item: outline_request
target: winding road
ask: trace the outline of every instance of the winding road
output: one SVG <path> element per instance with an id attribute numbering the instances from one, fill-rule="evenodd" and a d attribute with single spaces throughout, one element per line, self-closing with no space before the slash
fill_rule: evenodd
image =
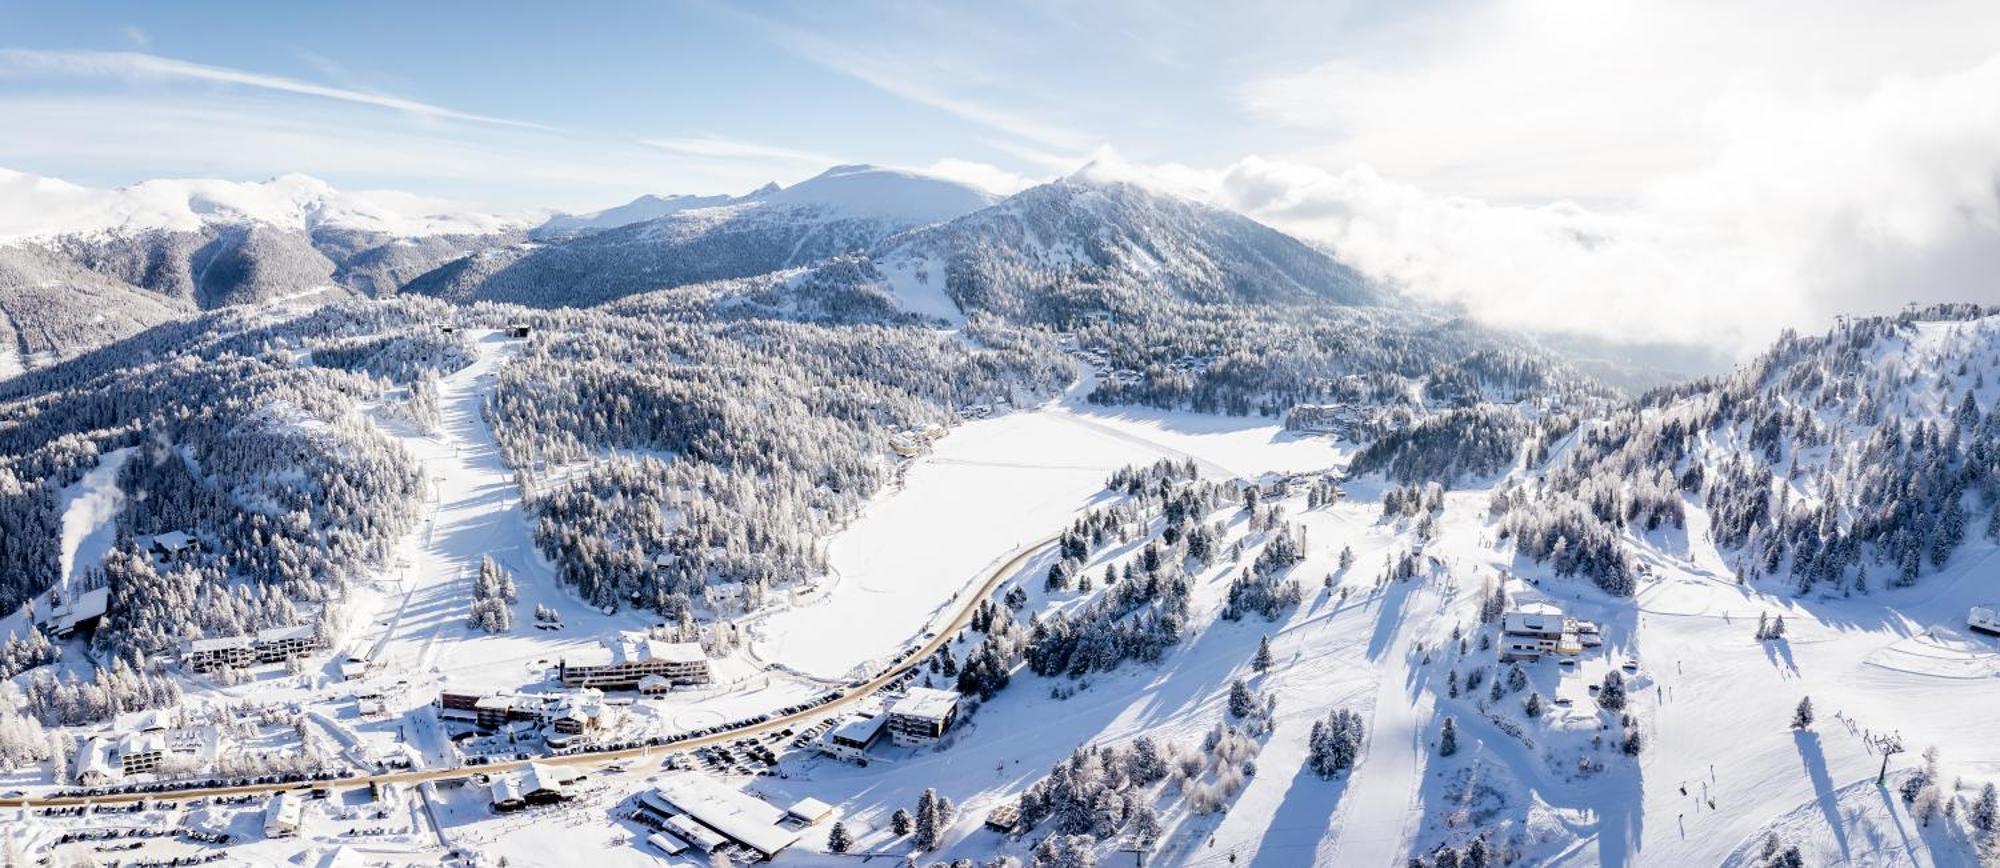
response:
<path id="1" fill-rule="evenodd" d="M 591 764 L 645 756 L 655 752 L 675 752 L 725 744 L 736 739 L 807 725 L 861 701 L 919 666 L 969 622 L 979 601 L 987 599 L 1032 557 L 1055 543 L 1059 535 L 1053 535 L 1023 547 L 1018 553 L 990 569 L 974 593 L 961 595 L 958 611 L 947 624 L 917 646 L 916 651 L 867 682 L 842 691 L 838 699 L 808 709 L 698 737 L 633 748 L 554 755 L 446 769 L 409 770 L 348 777 L 329 781 L 310 781 L 232 786 L 212 786 L 150 792 L 57 797 L 0 799 L 0 808 L 129 803 L 149 799 L 178 800 L 193 798 L 264 794 L 307 788 L 356 789 L 379 783 L 417 784 L 469 778 L 476 775 L 512 771 L 533 763 L 560 765 Z"/>

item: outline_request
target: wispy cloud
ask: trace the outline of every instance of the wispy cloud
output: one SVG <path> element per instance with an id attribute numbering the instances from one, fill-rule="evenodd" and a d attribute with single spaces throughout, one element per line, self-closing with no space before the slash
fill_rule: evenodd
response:
<path id="1" fill-rule="evenodd" d="M 692 136 L 647 138 L 641 141 L 646 145 L 679 155 L 715 159 L 775 161 L 826 166 L 850 161 L 827 153 L 748 141 L 709 134 Z"/>
<path id="2" fill-rule="evenodd" d="M 805 31 L 752 16 L 750 20 L 783 48 L 801 58 L 857 80 L 900 99 L 937 110 L 973 124 L 1052 149 L 1078 152 L 1092 147 L 1096 142 L 1087 134 L 1042 119 L 1030 113 L 959 94 L 933 84 L 947 66 L 941 63 L 904 63 L 893 59 L 899 52 L 863 52 Z"/>
<path id="3" fill-rule="evenodd" d="M 550 129 L 542 124 L 467 112 L 397 96 L 328 86 L 286 77 L 202 64 L 138 52 L 62 51 L 19 49 L 0 49 L 0 75 L 27 75 L 117 79 L 133 81 L 183 80 L 216 83 L 326 99 L 387 109 L 428 117 L 533 129 Z"/>

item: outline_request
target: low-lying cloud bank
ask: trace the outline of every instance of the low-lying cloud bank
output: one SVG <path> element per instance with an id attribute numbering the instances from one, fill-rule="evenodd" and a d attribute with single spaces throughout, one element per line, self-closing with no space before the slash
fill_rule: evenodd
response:
<path id="1" fill-rule="evenodd" d="M 1121 164 L 1115 154 L 1101 153 L 1097 168 L 1206 198 L 1333 248 L 1347 263 L 1420 299 L 1453 306 L 1496 326 L 1628 343 L 1700 345 L 1740 357 L 1765 346 L 1784 327 L 1816 331 L 1838 315 L 1892 312 L 1911 302 L 1958 301 L 2000 303 L 2000 57 L 1965 71 L 1927 78 L 1891 77 L 1858 97 L 1788 100 L 1741 89 L 1712 106 L 1707 120 L 1718 156 L 1705 167 L 1660 178 L 1626 204 L 1591 207 L 1571 203 L 1525 206 L 1433 195 L 1362 166 L 1336 172 L 1288 161 L 1250 157 L 1220 170 Z"/>

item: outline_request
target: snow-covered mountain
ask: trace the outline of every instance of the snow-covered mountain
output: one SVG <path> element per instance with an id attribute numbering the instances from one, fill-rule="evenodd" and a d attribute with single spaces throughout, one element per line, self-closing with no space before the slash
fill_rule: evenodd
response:
<path id="1" fill-rule="evenodd" d="M 0 243 L 100 234 L 127 234 L 156 231 L 196 232 L 209 227 L 255 225 L 309 235 L 325 230 L 405 237 L 491 234 L 521 227 L 522 219 L 480 212 L 461 205 L 394 191 L 349 192 L 337 190 L 322 180 L 293 173 L 262 182 L 238 182 L 208 179 L 161 179 L 113 189 L 89 188 L 50 178 L 0 169 Z"/>
<path id="2" fill-rule="evenodd" d="M 310 176 L 288 175 L 255 184 L 210 180 L 156 180 L 114 189 L 87 188 L 57 180 L 0 170 L 0 245 L 46 251 L 103 276 L 201 308 L 325 295 L 389 295 L 409 280 L 474 248 L 515 237 L 524 221 L 398 192 L 344 192 Z"/>
<path id="3" fill-rule="evenodd" d="M 545 225 L 537 234 L 595 229 L 569 238 L 482 252 L 451 264 L 409 285 L 408 289 L 455 301 L 492 300 L 543 306 L 589 306 L 641 292 L 715 280 L 755 276 L 865 250 L 896 233 L 963 215 L 991 204 L 991 195 L 969 185 L 908 171 L 861 165 L 839 166 L 790 187 L 769 187 L 712 205 L 698 197 L 643 198 L 616 209 Z M 640 222 L 612 225 L 638 215 Z"/>
<path id="4" fill-rule="evenodd" d="M 1365 279 L 1327 253 L 1237 213 L 1119 181 L 1101 180 L 1083 173 L 1023 191 L 990 208 L 894 239 L 872 255 L 903 296 L 942 291 L 959 307 L 1019 315 L 1079 286 L 1094 286 L 1105 310 L 1117 309 L 1121 299 L 1171 297 L 1194 303 L 1321 303 L 1359 305 L 1380 303 L 1386 297 Z"/>
<path id="5" fill-rule="evenodd" d="M 530 232 L 535 239 L 555 239 L 605 230 L 658 219 L 684 211 L 735 204 L 750 198 L 725 195 L 700 195 L 674 194 L 665 196 L 644 194 L 623 205 L 580 214 L 558 213 Z M 777 189 L 775 185 L 768 185 L 750 197 Z"/>

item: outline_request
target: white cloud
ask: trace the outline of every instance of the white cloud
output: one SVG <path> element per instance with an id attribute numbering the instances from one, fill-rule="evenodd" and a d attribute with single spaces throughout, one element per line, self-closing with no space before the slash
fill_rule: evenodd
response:
<path id="1" fill-rule="evenodd" d="M 131 81 L 179 80 L 209 82 L 321 98 L 394 110 L 421 116 L 526 128 L 546 128 L 534 123 L 459 111 L 397 96 L 321 85 L 292 78 L 195 63 L 138 52 L 56 51 L 21 49 L 0 49 L 0 75 L 23 75 L 121 79 Z"/>
<path id="2" fill-rule="evenodd" d="M 824 166 L 848 162 L 841 158 L 820 152 L 752 142 L 707 134 L 695 136 L 650 138 L 643 140 L 644 144 L 666 151 L 687 156 L 739 160 L 768 160 Z"/>
<path id="3" fill-rule="evenodd" d="M 1336 171 L 1361 164 L 1429 190 L 1508 201 L 1626 200 L 1664 174 L 1691 171 L 1715 161 L 1719 142 L 1711 113 L 1717 102 L 1743 91 L 1776 93 L 1790 99 L 1858 97 L 1892 74 L 1938 75 L 1978 63 L 2000 46 L 2000 15 L 1984 0 L 1955 0 L 1918 4 L 1870 0 L 1739 2 L 1720 0 L 1632 0 L 1579 4 L 1557 0 L 1499 0 L 1455 5 L 1441 13 L 1397 16 L 1381 28 L 1343 41 L 1336 55 L 1305 69 L 1255 78 L 1242 88 L 1242 104 L 1256 118 L 1293 131 L 1307 145 L 1278 155 Z"/>
<path id="4" fill-rule="evenodd" d="M 1437 195 L 1363 167 L 1337 172 L 1289 161 L 1248 158 L 1224 172 L 1215 194 L 1223 202 L 1286 229 L 1326 242 L 1355 267 L 1423 298 L 1460 305 L 1481 319 L 1506 327 L 1583 334 L 1630 342 L 1676 341 L 1746 353 L 1761 347 L 1782 327 L 1819 328 L 1837 314 L 1889 312 L 1911 301 L 2000 301 L 2000 155 L 2000 57 L 1959 72 L 1925 77 L 1890 77 L 1860 95 L 1797 98 L 1743 86 L 1709 108 L 1705 123 L 1718 148 L 1709 163 L 1642 184 L 1627 204 L 1593 209 L 1569 203 L 1529 206 Z"/>
<path id="5" fill-rule="evenodd" d="M 964 183 L 998 195 L 1012 194 L 1040 182 L 1036 179 L 1002 169 L 987 163 L 950 158 L 944 158 L 922 166 L 906 167 L 914 171 Z"/>

